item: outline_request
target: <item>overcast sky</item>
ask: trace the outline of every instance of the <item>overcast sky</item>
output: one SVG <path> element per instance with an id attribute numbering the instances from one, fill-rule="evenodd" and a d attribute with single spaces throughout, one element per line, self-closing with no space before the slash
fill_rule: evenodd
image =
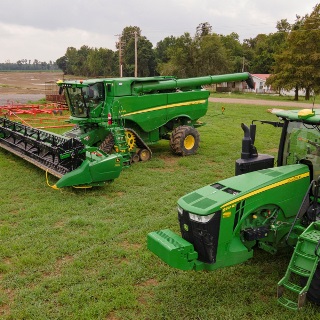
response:
<path id="1" fill-rule="evenodd" d="M 193 36 L 199 23 L 208 22 L 212 27 L 212 31 L 216 33 L 226 35 L 232 32 L 238 33 L 241 41 L 247 38 L 253 38 L 260 33 L 270 34 L 276 31 L 276 22 L 286 18 L 291 23 L 295 22 L 296 15 L 310 14 L 318 1 L 308 0 L 271 0 L 267 1 L 253 0 L 156 0 L 72 0 L 59 1 L 47 0 L 1 0 L 0 21 L 0 62 L 10 61 L 15 62 L 21 59 L 47 61 L 54 61 L 65 54 L 67 48 L 72 46 L 78 49 L 83 45 L 91 47 L 101 47 L 114 50 L 117 37 L 126 26 L 137 26 L 142 30 L 142 34 L 156 46 L 157 42 L 171 35 L 178 37 L 187 31 Z"/>

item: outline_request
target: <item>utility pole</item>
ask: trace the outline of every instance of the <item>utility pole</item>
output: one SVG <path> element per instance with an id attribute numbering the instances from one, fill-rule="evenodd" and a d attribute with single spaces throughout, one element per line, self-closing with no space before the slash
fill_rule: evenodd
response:
<path id="1" fill-rule="evenodd" d="M 135 77 L 137 77 L 138 71 L 137 55 L 137 46 L 138 38 L 137 31 L 134 32 L 135 42 Z"/>
<path id="2" fill-rule="evenodd" d="M 119 40 L 117 44 L 118 44 L 119 48 L 119 71 L 120 77 L 123 77 L 123 63 L 122 58 L 123 60 L 122 51 L 122 46 L 123 42 L 121 40 L 121 34 L 119 34 L 114 36 L 117 36 Z"/>

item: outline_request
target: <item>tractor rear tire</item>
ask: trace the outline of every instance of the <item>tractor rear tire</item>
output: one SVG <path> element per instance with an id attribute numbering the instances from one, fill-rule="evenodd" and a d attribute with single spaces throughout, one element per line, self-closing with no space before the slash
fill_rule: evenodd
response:
<path id="1" fill-rule="evenodd" d="M 309 288 L 307 295 L 308 300 L 315 304 L 319 306 L 320 304 L 320 264 L 318 264 L 318 266 L 315 272 Z"/>
<path id="2" fill-rule="evenodd" d="M 109 134 L 101 144 L 99 147 L 102 151 L 106 153 L 110 153 L 110 152 L 114 146 L 115 141 L 112 133 L 109 133 Z"/>
<path id="3" fill-rule="evenodd" d="M 197 130 L 193 127 L 184 125 L 185 126 L 180 126 L 174 129 L 172 132 L 170 140 L 170 146 L 172 150 L 174 153 L 179 155 L 186 156 L 195 154 L 198 149 L 200 141 L 200 136 Z"/>

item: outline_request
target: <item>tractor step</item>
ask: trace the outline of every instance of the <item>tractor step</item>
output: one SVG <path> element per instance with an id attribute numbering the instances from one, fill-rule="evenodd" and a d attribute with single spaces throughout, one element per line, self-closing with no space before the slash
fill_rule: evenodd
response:
<path id="1" fill-rule="evenodd" d="M 318 249 L 320 241 L 320 222 L 314 222 L 300 235 L 285 275 L 279 282 L 277 291 L 278 303 L 289 309 L 296 310 L 302 308 L 305 302 L 307 293 L 319 262 L 319 258 Z M 284 295 L 290 292 L 297 297 L 297 302 L 293 301 Z M 307 279 L 303 288 L 301 285 L 301 276 Z"/>
<path id="2" fill-rule="evenodd" d="M 314 260 L 315 256 L 314 258 L 314 255 L 303 252 L 301 252 L 297 251 L 297 253 L 296 251 L 297 255 L 310 260 Z"/>
<path id="3" fill-rule="evenodd" d="M 282 287 L 283 286 L 291 291 L 295 292 L 296 293 L 300 293 L 303 289 L 304 288 L 292 282 L 286 280 L 281 283 Z"/>
<path id="4" fill-rule="evenodd" d="M 278 299 L 278 303 L 287 308 L 293 310 L 298 310 L 298 303 L 292 301 L 282 296 Z"/>
<path id="5" fill-rule="evenodd" d="M 309 277 L 310 275 L 310 270 L 307 270 L 303 268 L 296 266 L 289 266 L 290 270 L 296 274 L 297 274 L 304 277 Z"/>

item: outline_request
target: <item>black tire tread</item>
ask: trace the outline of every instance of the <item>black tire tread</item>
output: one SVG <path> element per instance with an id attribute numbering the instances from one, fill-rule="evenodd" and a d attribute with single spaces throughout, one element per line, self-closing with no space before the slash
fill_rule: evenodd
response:
<path id="1" fill-rule="evenodd" d="M 99 149 L 100 149 L 106 153 L 110 153 L 110 152 L 114 146 L 115 141 L 114 140 L 113 134 L 111 133 L 109 133 L 109 134 L 101 144 L 99 147 Z"/>
<path id="2" fill-rule="evenodd" d="M 320 264 L 318 264 L 318 266 L 315 272 L 311 283 L 309 289 L 307 293 L 307 296 L 308 300 L 309 300 L 317 305 L 320 305 Z"/>
<path id="3" fill-rule="evenodd" d="M 170 142 L 170 146 L 172 151 L 176 154 L 184 156 L 195 154 L 199 146 L 200 138 L 200 136 L 197 130 L 190 126 L 185 125 L 177 127 L 173 130 L 171 135 Z M 193 148 L 189 150 L 185 149 L 184 146 L 184 139 L 190 134 L 194 136 L 195 140 L 195 144 Z"/>

